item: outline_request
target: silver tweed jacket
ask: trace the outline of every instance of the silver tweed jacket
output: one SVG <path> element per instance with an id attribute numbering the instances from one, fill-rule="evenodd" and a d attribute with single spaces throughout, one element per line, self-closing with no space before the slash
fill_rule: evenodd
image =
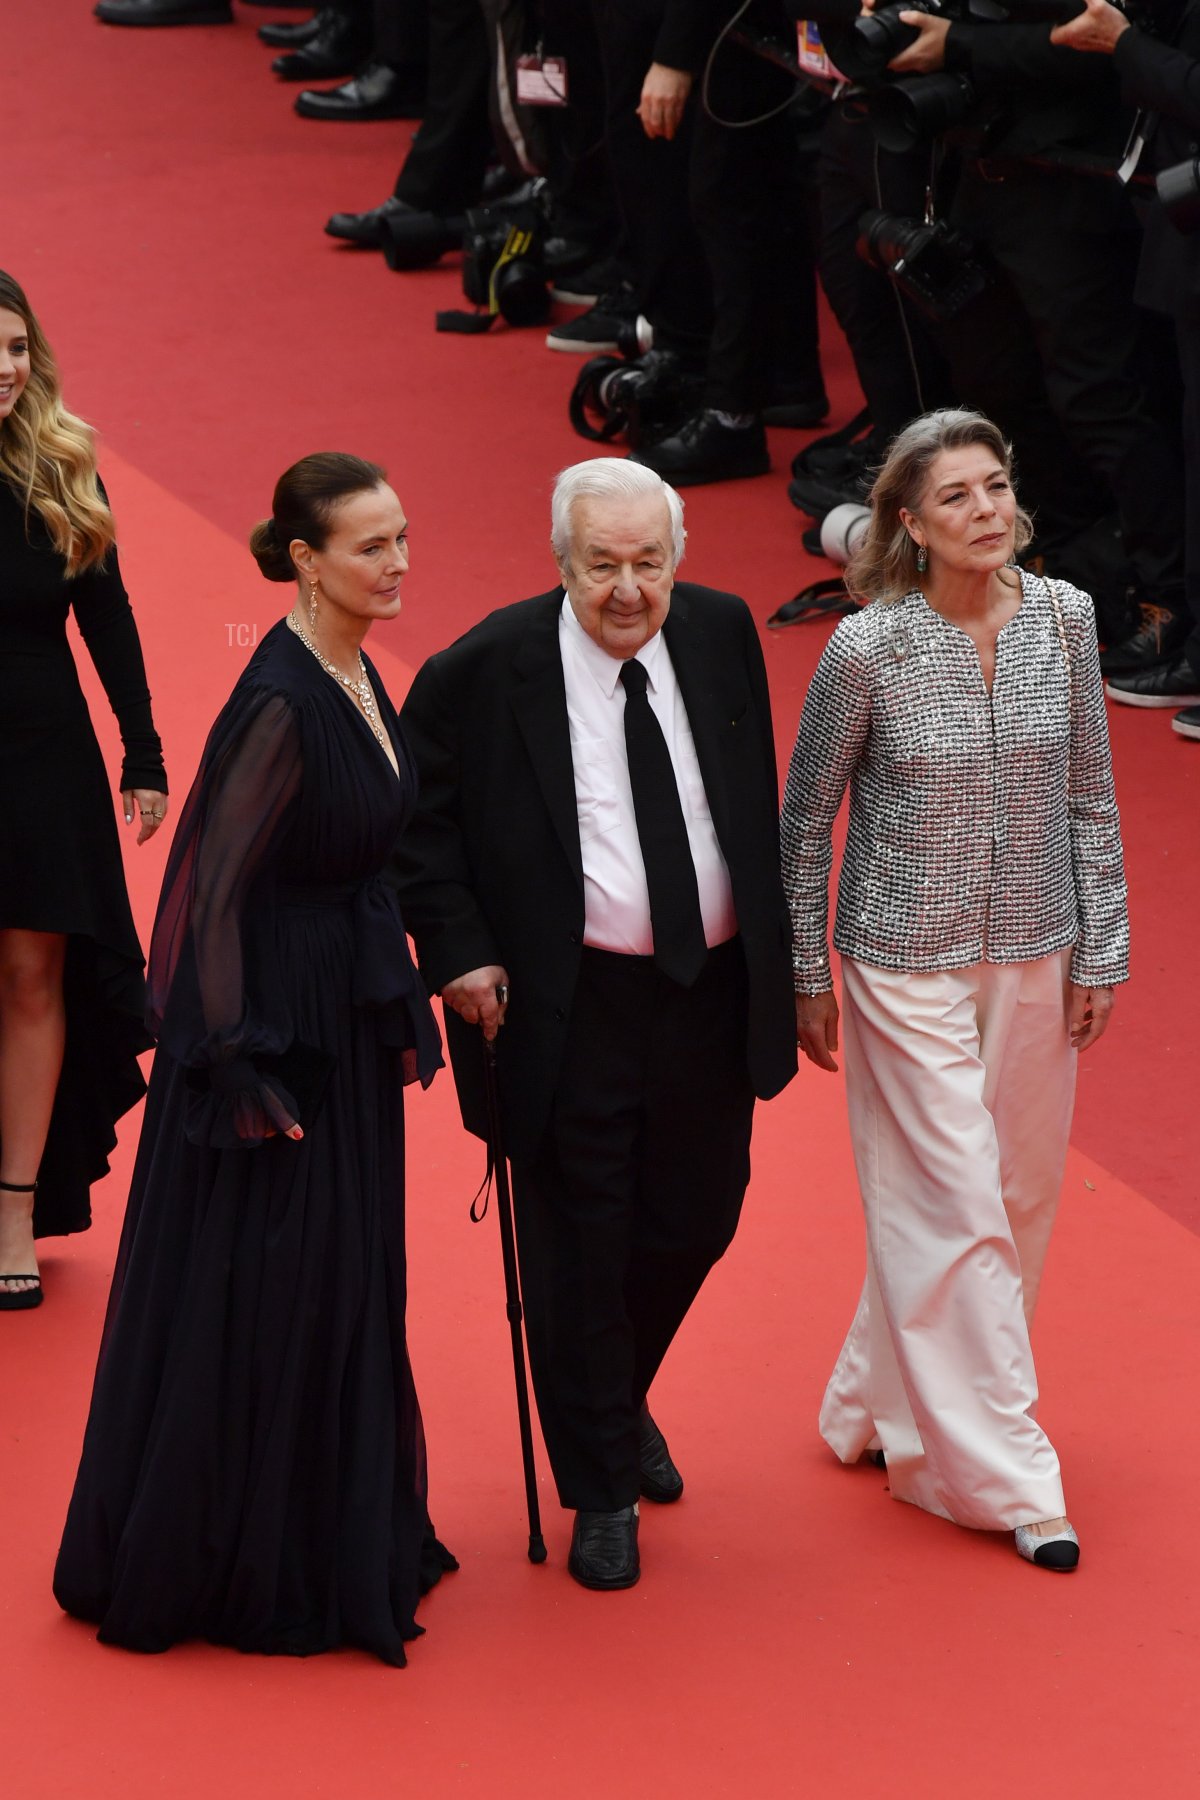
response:
<path id="1" fill-rule="evenodd" d="M 807 695 L 785 790 L 781 828 L 784 881 L 793 918 L 796 990 L 812 995 L 832 988 L 827 940 L 831 829 L 848 783 L 850 792 L 848 836 L 839 885 L 834 944 L 840 952 L 874 966 L 918 972 L 1033 960 L 1074 945 L 1070 979 L 1081 986 L 1114 985 L 1128 979 L 1129 934 L 1124 871 L 1092 600 L 1071 585 L 1022 574 L 1022 606 L 999 634 L 992 694 L 987 694 L 974 642 L 914 592 L 895 602 L 875 602 L 840 624 L 825 649 Z"/>

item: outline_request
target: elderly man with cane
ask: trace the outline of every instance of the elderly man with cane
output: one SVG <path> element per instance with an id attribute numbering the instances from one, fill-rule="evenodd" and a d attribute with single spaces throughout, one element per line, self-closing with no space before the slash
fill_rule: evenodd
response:
<path id="1" fill-rule="evenodd" d="M 764 664 L 753 621 L 741 599 L 674 579 L 683 548 L 682 501 L 652 470 L 603 457 L 562 471 L 552 501 L 552 544 L 562 583 L 538 598 L 500 608 L 419 671 L 402 715 L 420 773 L 421 800 L 394 867 L 426 982 L 442 997 L 464 1124 L 486 1137 L 489 1120 L 479 1033 L 496 1041 L 496 1065 L 513 1186 L 531 1368 L 540 1418 L 561 1502 L 576 1511 L 569 1570 L 587 1588 L 624 1589 L 639 1579 L 638 1499 L 677 1500 L 684 1483 L 645 1404 L 651 1382 L 705 1277 L 732 1240 L 746 1188 L 754 1100 L 778 1093 L 796 1070 L 789 922 L 778 869 L 776 763 Z"/>

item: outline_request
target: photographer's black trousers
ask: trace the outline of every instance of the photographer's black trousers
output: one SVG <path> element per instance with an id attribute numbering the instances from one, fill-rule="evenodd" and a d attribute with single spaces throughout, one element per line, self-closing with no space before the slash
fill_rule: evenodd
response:
<path id="1" fill-rule="evenodd" d="M 566 1508 L 611 1511 L 633 1504 L 639 1493 L 637 1415 L 655 1373 L 707 1275 L 733 1239 L 748 1179 L 753 1097 L 745 1066 L 747 981 L 739 939 L 714 950 L 693 988 L 684 989 L 659 972 L 651 959 L 585 948 L 550 1125 L 536 1158 L 513 1165 L 513 1185 L 527 1340 L 539 1415 L 560 1498 Z"/>
<path id="2" fill-rule="evenodd" d="M 689 181 L 690 212 L 704 252 L 711 283 L 714 319 L 706 367 L 707 404 L 734 413 L 759 410 L 774 397 L 807 386 L 821 392 L 815 257 L 810 207 L 794 109 L 777 110 L 796 90 L 791 76 L 749 51 L 725 42 L 716 52 L 706 108 L 698 81 L 691 104 L 695 107 Z"/>
<path id="3" fill-rule="evenodd" d="M 1193 622 L 1193 631 L 1185 649 L 1193 670 L 1200 672 L 1200 298 L 1199 294 L 1180 307 L 1175 319 L 1183 389 L 1183 422 L 1186 500 L 1185 569 L 1187 600 Z"/>
<path id="4" fill-rule="evenodd" d="M 1181 462 L 1169 434 L 1154 413 L 1143 376 L 1138 317 L 1132 298 L 1140 235 L 1126 196 L 1113 182 L 1036 168 L 1009 167 L 1001 178 L 987 179 L 977 166 L 964 171 L 955 201 L 955 219 L 990 252 L 1012 283 L 1032 329 L 1050 402 L 1068 440 L 1114 497 L 1141 598 L 1182 612 L 1184 608 L 1183 550 L 1184 502 Z"/>
<path id="5" fill-rule="evenodd" d="M 827 113 L 822 132 L 819 167 L 821 280 L 830 305 L 845 335 L 874 425 L 888 439 L 921 412 L 951 403 L 953 397 L 946 368 L 923 317 L 903 297 L 884 273 L 868 265 L 856 252 L 862 213 L 876 208 L 914 221 L 922 218 L 929 157 L 921 152 L 895 155 L 880 149 L 868 121 L 848 121 L 836 106 Z"/>
<path id="6" fill-rule="evenodd" d="M 395 183 L 395 196 L 418 210 L 451 215 L 478 203 L 492 142 L 488 113 L 489 45 L 480 0 L 438 0 L 429 6 L 429 63 L 425 115 Z"/>
<path id="7" fill-rule="evenodd" d="M 704 356 L 712 324 L 709 275 L 688 206 L 688 175 L 695 106 L 690 100 L 680 131 L 673 140 L 647 138 L 636 110 L 664 15 L 664 0 L 592 0 L 605 86 L 605 143 L 624 234 L 623 249 L 630 265 L 638 306 L 654 327 L 656 346 L 676 349 L 698 363 Z"/>

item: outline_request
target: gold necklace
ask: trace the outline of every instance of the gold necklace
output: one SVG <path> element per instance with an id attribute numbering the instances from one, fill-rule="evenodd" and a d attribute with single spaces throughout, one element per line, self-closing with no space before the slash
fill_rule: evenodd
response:
<path id="1" fill-rule="evenodd" d="M 382 727 L 362 656 L 360 651 L 358 655 L 359 678 L 357 682 L 346 676 L 321 652 L 311 637 L 300 624 L 293 609 L 287 616 L 288 626 L 315 658 L 326 673 L 347 690 L 356 701 L 373 734 L 386 754 L 389 747 Z"/>

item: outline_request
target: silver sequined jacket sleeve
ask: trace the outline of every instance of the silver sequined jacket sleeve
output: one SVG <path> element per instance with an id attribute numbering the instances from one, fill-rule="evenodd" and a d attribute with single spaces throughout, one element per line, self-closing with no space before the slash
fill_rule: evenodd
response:
<path id="1" fill-rule="evenodd" d="M 828 941 L 828 888 L 832 862 L 832 826 L 867 739 L 871 714 L 870 670 L 856 653 L 854 619 L 841 622 L 826 647 L 809 688 L 786 781 L 781 826 L 783 881 L 793 921 L 793 962 L 797 992 L 813 994 L 832 990 Z"/>
<path id="2" fill-rule="evenodd" d="M 851 801 L 833 941 L 838 951 L 879 967 L 920 971 L 1031 961 L 1073 945 L 1072 980 L 1082 985 L 1115 985 L 1128 976 L 1128 925 L 1123 864 L 1091 600 L 1069 585 L 1024 575 L 1022 606 L 999 636 L 992 693 L 986 692 L 974 643 L 914 593 L 895 603 L 876 603 L 842 622 L 828 644 L 809 690 L 786 785 L 782 823 L 784 881 L 793 917 L 795 985 L 800 993 L 819 993 L 832 987 L 827 939 L 832 824 L 848 785 Z"/>
<path id="3" fill-rule="evenodd" d="M 1061 602 L 1072 665 L 1071 755 L 1068 792 L 1074 875 L 1081 923 L 1071 963 L 1071 981 L 1080 986 L 1112 986 L 1128 980 L 1129 928 L 1124 863 L 1092 598 L 1064 583 L 1055 583 Z"/>

